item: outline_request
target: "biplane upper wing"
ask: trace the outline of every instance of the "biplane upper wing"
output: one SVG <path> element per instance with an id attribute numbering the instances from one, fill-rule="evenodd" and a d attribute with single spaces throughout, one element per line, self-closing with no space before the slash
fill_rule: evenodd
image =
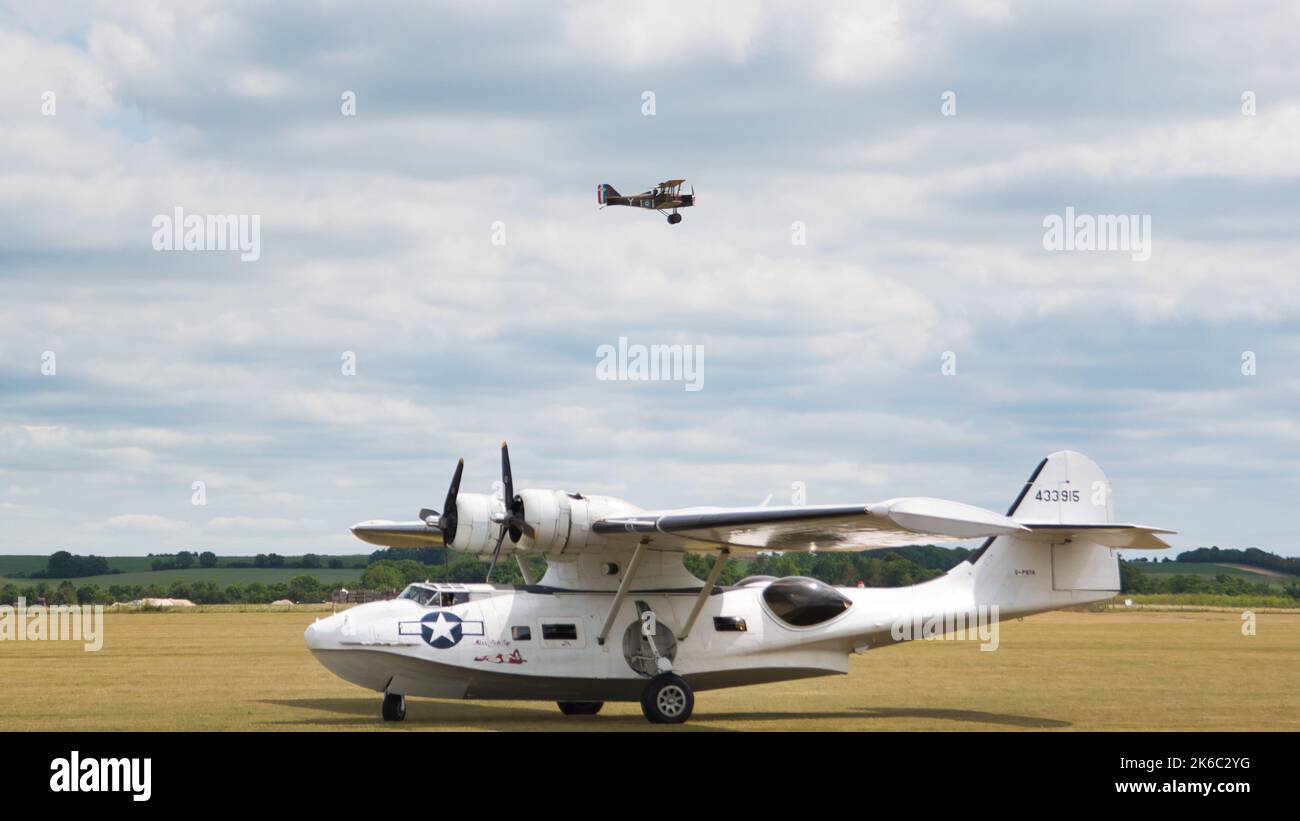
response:
<path id="1" fill-rule="evenodd" d="M 686 181 L 683 179 L 677 179 L 673 180 L 669 180 L 661 182 L 658 187 L 663 188 L 676 188 Z"/>
<path id="2" fill-rule="evenodd" d="M 988 510 L 961 503 L 925 497 L 907 497 L 874 504 L 735 508 L 694 508 L 665 511 L 652 511 L 593 522 L 593 531 L 608 536 L 624 536 L 664 550 L 711 551 L 726 547 L 753 550 L 809 551 L 820 550 L 853 550 L 894 547 L 922 542 L 966 540 L 1028 531 L 1024 526 L 1007 517 Z"/>

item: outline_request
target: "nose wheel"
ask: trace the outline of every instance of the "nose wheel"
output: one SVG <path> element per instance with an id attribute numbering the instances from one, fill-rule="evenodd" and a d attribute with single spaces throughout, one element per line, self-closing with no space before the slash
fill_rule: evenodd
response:
<path id="1" fill-rule="evenodd" d="M 693 691 L 686 681 L 674 673 L 663 673 L 654 677 L 647 683 L 641 699 L 643 713 L 648 721 L 659 724 L 679 724 L 685 722 L 690 716 L 693 710 Z"/>
<path id="2" fill-rule="evenodd" d="M 404 719 L 406 715 L 406 703 L 404 695 L 391 693 L 385 693 L 382 704 L 382 716 L 385 721 L 400 721 Z"/>

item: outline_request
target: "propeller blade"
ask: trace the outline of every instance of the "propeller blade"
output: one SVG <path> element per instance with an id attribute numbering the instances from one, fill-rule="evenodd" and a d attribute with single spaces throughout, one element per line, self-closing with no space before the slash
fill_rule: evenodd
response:
<path id="1" fill-rule="evenodd" d="M 446 499 L 444 507 L 449 510 L 454 510 L 454 502 L 458 495 L 463 471 L 464 461 L 462 457 L 458 462 Z"/>
<path id="2" fill-rule="evenodd" d="M 507 516 L 503 525 L 503 531 L 508 530 L 510 534 L 512 542 L 518 542 L 521 533 L 528 533 L 530 537 L 535 537 L 535 531 L 523 519 L 524 512 L 521 498 L 515 496 L 507 443 L 502 441 L 502 479 L 504 490 L 504 499 Z"/>
<path id="3" fill-rule="evenodd" d="M 444 544 L 449 545 L 454 541 L 457 527 L 457 498 L 463 473 L 464 461 L 462 457 L 458 462 L 444 505 L 444 511 L 439 518 L 437 526 L 443 532 Z"/>
<path id="4" fill-rule="evenodd" d="M 440 515 L 438 511 L 426 508 L 422 508 L 419 513 L 418 518 L 430 526 L 436 527 Z"/>
<path id="5" fill-rule="evenodd" d="M 502 478 L 504 489 L 504 499 L 506 507 L 508 511 L 513 511 L 514 497 L 512 476 L 507 443 L 503 441 L 501 446 L 502 468 Z"/>

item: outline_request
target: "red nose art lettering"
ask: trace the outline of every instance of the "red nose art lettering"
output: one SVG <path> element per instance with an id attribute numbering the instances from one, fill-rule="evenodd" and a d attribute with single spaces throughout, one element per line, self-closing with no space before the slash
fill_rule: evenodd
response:
<path id="1" fill-rule="evenodd" d="M 474 658 L 476 662 L 499 664 L 521 664 L 526 663 L 519 650 L 517 649 L 508 655 L 500 654 L 479 656 Z"/>

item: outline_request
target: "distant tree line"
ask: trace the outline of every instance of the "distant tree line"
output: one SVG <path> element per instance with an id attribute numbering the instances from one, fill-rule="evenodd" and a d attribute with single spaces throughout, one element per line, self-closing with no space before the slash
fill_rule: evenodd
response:
<path id="1" fill-rule="evenodd" d="M 1242 564 L 1292 575 L 1300 576 L 1300 558 L 1285 557 L 1256 548 L 1236 549 L 1222 549 L 1216 546 L 1211 546 L 1183 552 L 1176 557 L 1175 561 L 1184 562 Z"/>
<path id="2" fill-rule="evenodd" d="M 345 569 L 345 563 L 343 559 L 335 557 L 328 559 L 317 554 L 308 553 L 300 557 L 288 558 L 275 553 L 256 555 L 251 562 L 242 560 L 227 560 L 222 563 L 212 551 L 205 551 L 197 554 L 187 551 L 181 551 L 175 554 L 161 554 L 152 562 L 152 569 L 155 571 L 193 568 L 196 564 L 202 568 L 214 568 L 218 566 L 235 569 L 253 568 L 266 569 L 319 569 L 325 567 L 332 569 Z M 355 569 L 363 569 L 367 564 L 358 562 L 351 565 Z"/>
<path id="3" fill-rule="evenodd" d="M 1237 596 L 1247 595 L 1274 596 L 1278 594 L 1278 589 L 1265 582 L 1255 582 L 1240 576 L 1225 574 L 1156 574 L 1143 572 L 1131 562 L 1121 560 L 1121 592 L 1140 594 L 1174 594 L 1189 593 Z M 1300 580 L 1293 579 L 1281 589 L 1283 594 L 1300 600 Z"/>
<path id="4" fill-rule="evenodd" d="M 372 552 L 367 563 L 353 562 L 352 567 L 362 572 L 354 583 L 323 583 L 306 572 L 286 582 L 219 585 L 208 581 L 177 581 L 167 585 L 74 585 L 68 578 L 113 574 L 106 558 L 59 552 L 50 557 L 46 571 L 35 571 L 29 576 L 36 584 L 21 586 L 11 583 L 0 589 L 0 604 L 12 604 L 20 595 L 30 602 L 43 599 L 52 603 L 107 603 L 152 597 L 185 598 L 200 604 L 265 603 L 281 599 L 303 602 L 325 601 L 340 587 L 392 593 L 412 582 L 482 582 L 488 566 L 477 557 L 433 547 L 413 549 L 385 549 Z M 970 549 L 921 545 L 855 552 L 791 552 L 745 557 L 728 563 L 719 579 L 721 585 L 733 585 L 746 575 L 809 576 L 840 586 L 901 587 L 936 578 L 972 555 Z M 1144 574 L 1133 562 L 1120 561 L 1122 593 L 1203 593 L 1227 595 L 1277 595 L 1277 588 L 1234 575 Z M 1256 549 L 1224 550 L 1214 547 L 1184 552 L 1176 561 L 1231 562 L 1287 572 L 1297 561 Z M 249 567 L 250 562 L 222 562 L 211 551 L 158 555 L 154 569 Z M 291 560 L 274 553 L 257 555 L 250 564 L 257 568 L 344 569 L 344 560 L 309 554 Z M 523 576 L 512 555 L 498 563 L 490 581 L 500 584 L 524 584 Z M 684 560 L 686 568 L 701 580 L 707 577 L 715 561 L 714 555 L 689 553 Z M 524 557 L 534 578 L 541 578 L 547 565 L 542 557 Z M 1300 600 L 1300 580 L 1292 579 L 1282 592 Z M 43 580 L 66 579 L 55 586 Z"/>
<path id="5" fill-rule="evenodd" d="M 112 574 L 122 572 L 111 568 L 108 559 L 92 555 L 78 556 L 66 551 L 57 551 L 50 556 L 45 571 L 37 570 L 26 574 L 18 573 L 12 575 L 17 578 L 50 579 Z"/>
<path id="6" fill-rule="evenodd" d="M 169 585 L 112 585 L 105 587 L 95 584 L 88 584 L 78 587 L 66 580 L 54 585 L 44 580 L 22 587 L 10 582 L 0 588 L 0 604 L 14 605 L 21 596 L 29 605 L 42 600 L 50 604 L 109 604 L 147 598 L 169 598 L 186 599 L 198 604 L 264 604 L 283 599 L 299 603 L 311 603 L 328 601 L 332 593 L 342 585 L 322 583 L 311 576 L 296 576 L 289 581 L 266 584 L 254 582 L 246 586 L 235 584 L 224 586 L 204 581 L 192 582 L 176 581 Z"/>

